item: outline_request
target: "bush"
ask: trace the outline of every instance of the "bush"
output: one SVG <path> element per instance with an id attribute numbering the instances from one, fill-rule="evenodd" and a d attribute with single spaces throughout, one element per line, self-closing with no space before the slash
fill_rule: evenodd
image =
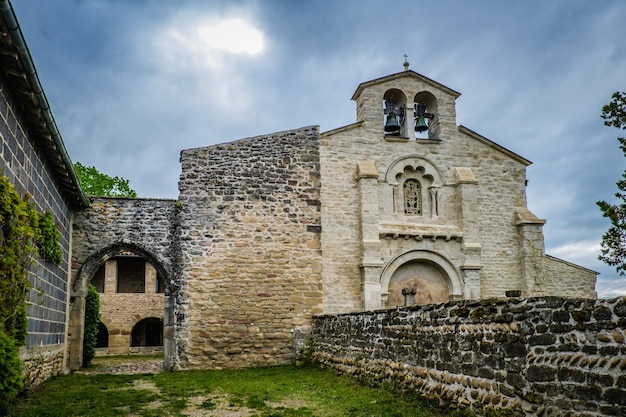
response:
<path id="1" fill-rule="evenodd" d="M 19 358 L 19 351 L 14 339 L 0 329 L 0 415 L 5 415 L 10 402 L 21 390 L 23 386 L 22 371 L 22 364 Z"/>
<path id="2" fill-rule="evenodd" d="M 88 366 L 95 356 L 98 330 L 98 325 L 100 321 L 100 300 L 99 295 L 95 287 L 90 284 L 88 289 L 88 293 L 86 299 L 83 348 L 83 366 Z"/>

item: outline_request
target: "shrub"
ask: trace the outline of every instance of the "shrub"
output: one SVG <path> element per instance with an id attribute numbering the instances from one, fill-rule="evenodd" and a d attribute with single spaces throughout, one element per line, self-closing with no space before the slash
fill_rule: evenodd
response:
<path id="1" fill-rule="evenodd" d="M 0 415 L 5 415 L 10 402 L 21 390 L 23 386 L 22 371 L 22 364 L 19 358 L 19 351 L 14 339 L 0 329 Z"/>
<path id="2" fill-rule="evenodd" d="M 97 339 L 98 326 L 100 319 L 100 300 L 99 295 L 95 287 L 90 284 L 88 288 L 88 293 L 86 299 L 83 348 L 83 366 L 88 366 L 91 362 L 95 355 Z"/>

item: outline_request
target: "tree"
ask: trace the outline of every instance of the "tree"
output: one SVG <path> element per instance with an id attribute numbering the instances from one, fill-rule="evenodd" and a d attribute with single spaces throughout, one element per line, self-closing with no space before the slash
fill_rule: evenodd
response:
<path id="1" fill-rule="evenodd" d="M 607 232 L 602 236 L 601 247 L 601 254 L 598 259 L 611 266 L 615 266 L 618 273 L 623 276 L 626 275 L 626 171 L 622 174 L 622 178 L 616 183 L 619 191 L 614 195 L 622 202 L 618 204 L 610 204 L 605 201 L 598 201 L 597 204 L 602 212 L 603 216 L 610 220 L 611 225 Z M 615 127 L 619 129 L 626 129 L 626 92 L 621 92 L 617 91 L 612 96 L 612 101 L 603 107 L 601 116 L 604 120 L 604 125 Z M 621 149 L 626 158 L 626 138 L 622 137 L 617 137 Z"/>
<path id="2" fill-rule="evenodd" d="M 81 187 L 87 196 L 93 196 L 124 197 L 136 198 L 137 194 L 129 185 L 129 181 L 119 177 L 112 177 L 99 171 L 94 167 L 82 165 L 79 161 L 73 165 L 78 177 Z"/>

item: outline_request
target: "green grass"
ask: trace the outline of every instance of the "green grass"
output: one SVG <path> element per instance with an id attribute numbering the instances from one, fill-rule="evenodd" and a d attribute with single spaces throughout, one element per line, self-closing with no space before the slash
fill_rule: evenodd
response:
<path id="1" fill-rule="evenodd" d="M 457 414 L 449 414 L 416 397 L 399 396 L 387 390 L 364 387 L 346 377 L 337 376 L 334 372 L 310 367 L 283 366 L 240 370 L 198 371 L 133 375 L 77 374 L 65 375 L 52 379 L 19 400 L 11 417 L 56 417 L 89 416 L 97 417 L 128 416 L 150 417 L 181 416 L 202 412 L 206 416 L 219 409 L 246 411 L 250 417 L 414 417 L 452 416 Z"/>

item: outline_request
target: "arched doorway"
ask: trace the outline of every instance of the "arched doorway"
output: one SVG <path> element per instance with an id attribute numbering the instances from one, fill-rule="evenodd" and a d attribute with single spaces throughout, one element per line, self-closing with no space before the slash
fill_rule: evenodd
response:
<path id="1" fill-rule="evenodd" d="M 148 344 L 164 347 L 158 351 L 163 352 L 164 367 L 171 370 L 174 352 L 173 345 L 174 304 L 169 290 L 164 284 L 170 282 L 169 273 L 155 255 L 140 246 L 128 243 L 118 243 L 102 249 L 88 258 L 82 265 L 73 284 L 73 292 L 70 316 L 70 331 L 67 336 L 70 343 L 69 366 L 72 370 L 80 369 L 82 361 L 82 344 L 84 335 L 82 331 L 71 331 L 75 329 L 82 329 L 84 325 L 85 301 L 88 284 L 93 280 L 101 292 L 101 299 L 109 297 L 119 306 L 145 307 L 153 310 L 138 315 L 145 317 L 161 316 L 172 330 L 163 332 L 163 321 L 156 319 L 159 323 L 157 337 L 151 327 L 153 323 L 144 324 L 142 328 L 144 337 L 142 344 L 148 336 Z M 131 329 L 115 323 L 114 319 L 104 320 L 110 325 L 107 329 L 109 342 L 108 353 L 128 353 L 130 346 L 129 334 Z M 111 273 L 121 277 L 125 270 L 125 281 L 110 278 Z M 170 335 L 167 340 L 162 339 L 164 334 Z M 103 264 L 109 267 L 103 269 Z M 136 312 L 131 316 L 138 316 Z M 145 265 L 145 270 L 140 267 Z"/>

